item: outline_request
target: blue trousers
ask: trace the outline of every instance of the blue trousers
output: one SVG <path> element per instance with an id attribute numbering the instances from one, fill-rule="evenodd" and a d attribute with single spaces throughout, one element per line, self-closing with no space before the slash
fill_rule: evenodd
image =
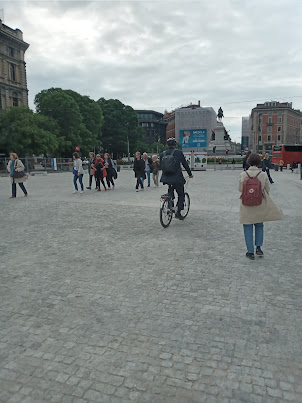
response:
<path id="1" fill-rule="evenodd" d="M 78 176 L 79 175 L 74 175 L 74 186 L 76 191 L 78 191 L 77 179 L 79 179 L 80 184 L 82 192 L 83 190 L 84 192 L 83 179 L 83 174 L 81 174 Z"/>
<path id="2" fill-rule="evenodd" d="M 145 171 L 145 172 L 147 176 L 148 182 L 148 186 L 150 186 L 151 182 L 151 172 L 149 171 Z M 144 179 L 142 179 L 143 181 L 144 183 Z"/>
<path id="3" fill-rule="evenodd" d="M 255 226 L 255 245 L 258 246 L 262 246 L 263 244 L 263 235 L 264 231 L 263 230 L 264 228 L 263 223 L 258 223 L 254 224 L 243 224 L 245 240 L 248 252 L 249 253 L 254 253 L 253 229 L 253 226 Z"/>

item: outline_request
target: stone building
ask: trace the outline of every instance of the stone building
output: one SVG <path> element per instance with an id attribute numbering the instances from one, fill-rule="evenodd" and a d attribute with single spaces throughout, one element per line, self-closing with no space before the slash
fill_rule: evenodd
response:
<path id="1" fill-rule="evenodd" d="M 247 151 L 250 149 L 251 143 L 252 130 L 251 129 L 252 125 L 252 121 L 251 116 L 246 116 L 248 117 L 242 117 L 242 128 L 241 143 L 241 147 L 242 151 Z"/>
<path id="2" fill-rule="evenodd" d="M 261 152 L 271 151 L 274 144 L 284 144 L 286 145 L 299 144 L 302 138 L 302 111 L 291 108 L 293 103 L 272 101 L 259 104 L 254 109 L 253 107 L 251 115 L 252 121 L 252 142 L 251 146 L 254 151 Z"/>
<path id="3" fill-rule="evenodd" d="M 161 142 L 159 143 L 165 144 L 166 136 L 166 129 L 167 123 L 163 119 L 163 114 L 152 110 L 136 110 L 137 115 L 140 126 L 144 129 L 144 135 L 143 139 L 146 143 L 151 144 L 157 142 Z"/>
<path id="4" fill-rule="evenodd" d="M 26 65 L 24 57 L 25 53 L 29 46 L 30 45 L 23 41 L 23 34 L 21 30 L 17 29 L 13 29 L 3 24 L 0 19 L 0 94 L 1 92 L 0 101 L 0 109 L 4 109 L 13 106 L 28 105 L 28 94 L 26 72 Z"/>
<path id="5" fill-rule="evenodd" d="M 173 138 L 175 138 L 175 111 L 169 112 L 166 111 L 163 117 L 163 119 L 167 122 L 166 133 L 166 139 Z"/>
<path id="6" fill-rule="evenodd" d="M 216 118 L 216 113 L 212 107 L 200 107 L 200 100 L 197 105 L 191 104 L 185 107 L 182 107 L 175 110 L 175 136 L 177 141 L 180 142 L 182 134 L 185 131 L 189 133 L 196 132 L 198 137 L 200 132 L 202 137 L 203 133 L 206 137 L 206 141 L 204 145 L 198 146 L 198 142 L 196 143 L 197 147 L 192 147 L 192 149 L 199 148 L 206 148 L 209 144 L 211 140 L 212 132 L 215 129 L 217 121 Z"/>

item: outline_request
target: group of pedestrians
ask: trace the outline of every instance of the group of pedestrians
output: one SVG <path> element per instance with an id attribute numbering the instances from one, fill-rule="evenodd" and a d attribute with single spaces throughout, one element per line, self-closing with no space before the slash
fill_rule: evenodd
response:
<path id="1" fill-rule="evenodd" d="M 155 186 L 158 187 L 159 185 L 159 179 L 160 163 L 157 155 L 153 155 L 153 158 L 149 157 L 147 153 L 143 153 L 141 157 L 141 153 L 137 151 L 135 155 L 134 165 L 133 170 L 135 174 L 136 182 L 136 186 L 135 188 L 138 193 L 139 189 L 144 190 L 144 181 L 147 180 L 147 186 L 150 187 L 151 185 L 151 173 L 153 176 L 153 181 Z"/>
<path id="2" fill-rule="evenodd" d="M 85 189 L 92 190 L 93 177 L 95 180 L 95 189 L 100 192 L 101 190 L 101 183 L 106 192 L 108 187 L 108 189 L 114 189 L 115 187 L 114 179 L 118 178 L 117 177 L 117 173 L 115 165 L 109 154 L 107 153 L 104 154 L 104 158 L 102 158 L 100 154 L 95 155 L 92 151 L 89 154 L 88 172 L 89 174 L 89 184 Z M 77 152 L 73 153 L 74 164 L 73 168 L 74 182 L 74 187 L 75 189 L 73 193 L 78 193 L 78 188 L 77 181 L 79 180 L 81 188 L 80 194 L 83 194 L 84 192 L 83 178 L 84 172 L 81 158 Z M 106 180 L 107 186 L 106 188 L 105 180 Z"/>

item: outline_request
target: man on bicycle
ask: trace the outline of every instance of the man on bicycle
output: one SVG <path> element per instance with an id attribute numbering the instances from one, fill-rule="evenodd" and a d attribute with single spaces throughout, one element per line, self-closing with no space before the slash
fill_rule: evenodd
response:
<path id="1" fill-rule="evenodd" d="M 174 200 L 174 190 L 176 190 L 178 197 L 178 210 L 175 215 L 175 217 L 181 220 L 185 219 L 181 216 L 181 211 L 184 210 L 185 194 L 184 189 L 184 185 L 186 182 L 182 173 L 181 165 L 185 168 L 190 178 L 194 178 L 193 177 L 191 170 L 186 160 L 182 151 L 176 149 L 177 142 L 175 138 L 168 138 L 167 143 L 169 149 L 160 155 L 160 163 L 162 171 L 162 176 L 160 181 L 165 185 L 169 185 L 169 194 Z"/>

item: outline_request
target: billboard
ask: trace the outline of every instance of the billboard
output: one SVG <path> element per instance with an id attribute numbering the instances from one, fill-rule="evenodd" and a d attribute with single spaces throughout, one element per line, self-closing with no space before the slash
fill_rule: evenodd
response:
<path id="1" fill-rule="evenodd" d="M 180 130 L 180 144 L 182 148 L 206 147 L 207 147 L 207 129 L 197 129 L 195 130 Z"/>

